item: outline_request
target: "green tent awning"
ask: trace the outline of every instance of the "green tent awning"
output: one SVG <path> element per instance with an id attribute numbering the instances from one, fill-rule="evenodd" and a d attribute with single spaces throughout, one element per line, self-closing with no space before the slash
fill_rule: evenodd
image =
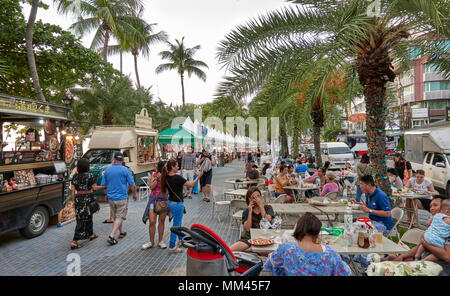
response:
<path id="1" fill-rule="evenodd" d="M 164 144 L 188 144 L 195 145 L 195 136 L 191 133 L 180 126 L 174 126 L 159 133 L 159 143 Z"/>

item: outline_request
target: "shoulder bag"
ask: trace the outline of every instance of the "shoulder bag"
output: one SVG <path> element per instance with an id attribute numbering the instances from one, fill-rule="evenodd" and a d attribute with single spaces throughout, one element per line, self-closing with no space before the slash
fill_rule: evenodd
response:
<path id="1" fill-rule="evenodd" d="M 93 214 L 99 211 L 100 209 L 100 207 L 96 199 L 93 197 L 87 204 L 87 205 L 89 209 L 91 214 Z"/>

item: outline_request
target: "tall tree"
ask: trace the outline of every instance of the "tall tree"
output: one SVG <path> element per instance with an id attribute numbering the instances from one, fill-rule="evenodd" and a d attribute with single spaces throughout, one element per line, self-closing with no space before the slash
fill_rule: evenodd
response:
<path id="1" fill-rule="evenodd" d="M 184 78 L 185 72 L 187 72 L 189 78 L 193 74 L 202 80 L 206 82 L 206 74 L 199 68 L 203 67 L 208 68 L 207 64 L 200 60 L 196 60 L 193 58 L 196 52 L 200 49 L 200 45 L 190 48 L 186 48 L 184 44 L 184 36 L 181 41 L 176 39 L 174 44 L 166 42 L 169 47 L 169 50 L 160 52 L 159 54 L 163 60 L 168 60 L 170 63 L 160 64 L 156 69 L 156 73 L 158 74 L 168 70 L 176 70 L 180 76 L 182 93 L 182 102 L 185 107 L 185 101 Z"/>
<path id="2" fill-rule="evenodd" d="M 377 185 L 389 195 L 391 192 L 386 172 L 385 153 L 385 116 L 386 110 L 385 101 L 386 83 L 394 80 L 393 63 L 403 66 L 410 64 L 410 50 L 415 49 L 418 57 L 428 55 L 441 70 L 450 71 L 449 54 L 443 41 L 450 39 L 450 24 L 446 19 L 450 12 L 450 8 L 446 0 L 397 0 L 381 1 L 380 11 L 373 12 L 369 9 L 374 4 L 363 0 L 290 0 L 300 4 L 269 13 L 233 30 L 220 45 L 218 57 L 220 62 L 227 66 L 230 74 L 219 88 L 219 96 L 241 97 L 256 91 L 274 74 L 284 72 L 284 82 L 279 84 L 278 91 L 284 92 L 305 73 L 298 70 L 301 65 L 322 60 L 326 61 L 332 69 L 351 69 L 354 65 L 366 97 L 368 149 Z M 415 38 L 408 38 L 413 34 Z"/>
<path id="3" fill-rule="evenodd" d="M 34 88 L 38 99 L 45 102 L 46 101 L 40 85 L 38 72 L 37 71 L 34 52 L 33 45 L 33 30 L 39 4 L 40 0 L 33 0 L 31 9 L 29 17 L 27 24 L 26 35 L 26 47 L 27 51 L 28 65 L 30 70 Z"/>
<path id="4" fill-rule="evenodd" d="M 103 59 L 107 61 L 109 41 L 113 37 L 119 38 L 118 36 L 122 34 L 133 36 L 140 36 L 142 29 L 142 20 L 133 15 L 133 11 L 142 7 L 141 0 L 124 0 L 120 1 L 110 0 L 80 0 L 77 5 L 73 5 L 74 0 L 53 0 L 57 5 L 58 12 L 66 14 L 69 13 L 81 13 L 78 17 L 78 21 L 71 25 L 70 29 L 81 35 L 87 34 L 94 30 L 96 31 L 90 47 L 94 50 L 101 52 Z"/>

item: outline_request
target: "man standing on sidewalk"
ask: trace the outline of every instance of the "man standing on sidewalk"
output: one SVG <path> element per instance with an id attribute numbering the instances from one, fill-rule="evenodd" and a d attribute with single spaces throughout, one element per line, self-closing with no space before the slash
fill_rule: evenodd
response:
<path id="1" fill-rule="evenodd" d="M 182 177 L 189 181 L 193 181 L 194 179 L 195 171 L 197 167 L 196 164 L 196 157 L 193 153 L 193 149 L 194 148 L 190 147 L 187 154 L 184 154 L 182 160 L 181 165 Z M 192 199 L 191 195 L 192 193 L 193 187 L 190 187 L 187 195 L 187 189 L 188 188 L 184 187 L 184 198 L 189 197 L 187 198 Z"/>
<path id="2" fill-rule="evenodd" d="M 203 170 L 203 174 L 200 180 L 201 191 L 203 192 L 204 196 L 203 200 L 207 202 L 211 201 L 210 200 L 211 185 L 212 177 L 212 167 L 216 165 L 216 162 L 213 156 L 208 152 L 204 149 L 203 148 L 202 154 L 200 160 L 198 160 L 197 165 L 200 165 L 199 170 Z"/>
<path id="3" fill-rule="evenodd" d="M 133 178 L 129 169 L 123 165 L 124 155 L 120 152 L 115 152 L 113 165 L 106 169 L 101 182 L 101 186 L 107 186 L 107 195 L 114 222 L 112 231 L 108 237 L 107 242 L 112 245 L 118 244 L 115 238 L 116 231 L 119 230 L 119 238 L 123 238 L 127 234 L 123 229 L 123 222 L 126 218 L 128 207 L 128 185 L 133 192 L 133 200 L 137 201 L 136 187 Z"/>

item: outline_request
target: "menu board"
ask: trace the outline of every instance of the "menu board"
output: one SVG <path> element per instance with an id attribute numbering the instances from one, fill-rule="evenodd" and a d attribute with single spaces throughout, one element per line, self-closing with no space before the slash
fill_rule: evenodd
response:
<path id="1" fill-rule="evenodd" d="M 15 179 L 15 180 L 18 185 L 27 186 L 33 186 L 37 184 L 34 174 L 32 169 L 28 169 L 26 170 L 22 170 L 14 171 Z"/>

